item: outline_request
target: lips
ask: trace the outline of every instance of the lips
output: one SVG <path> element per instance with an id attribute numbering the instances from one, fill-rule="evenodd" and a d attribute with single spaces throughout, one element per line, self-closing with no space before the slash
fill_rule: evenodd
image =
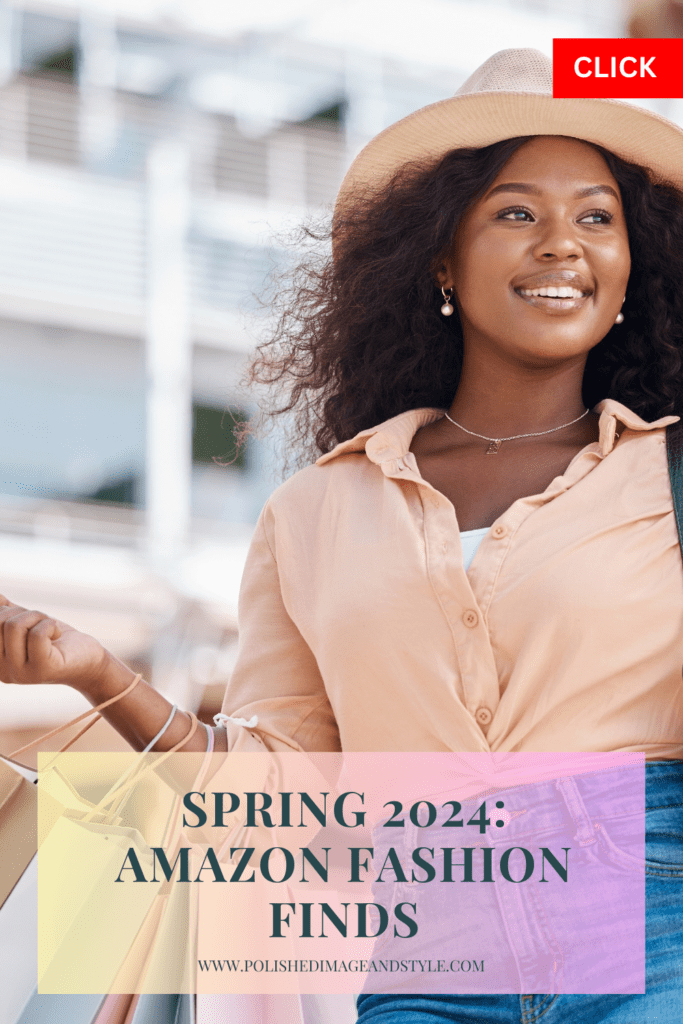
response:
<path id="1" fill-rule="evenodd" d="M 570 312 L 583 307 L 593 294 L 593 287 L 590 281 L 578 273 L 571 271 L 556 271 L 533 275 L 513 284 L 513 289 L 516 295 L 529 304 L 549 312 Z"/>

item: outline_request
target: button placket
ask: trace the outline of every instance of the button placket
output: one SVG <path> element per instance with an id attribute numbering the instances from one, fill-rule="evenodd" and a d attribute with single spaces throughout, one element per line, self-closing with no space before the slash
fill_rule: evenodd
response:
<path id="1" fill-rule="evenodd" d="M 454 642 L 454 649 L 463 703 L 473 717 L 479 707 L 496 707 L 499 699 L 499 680 L 487 630 L 482 628 L 483 616 L 467 575 L 451 558 L 443 556 L 447 551 L 453 553 L 458 542 L 455 536 L 458 526 L 452 505 L 421 479 L 415 481 L 422 489 L 423 522 L 429 577 L 443 613 L 450 627 Z"/>

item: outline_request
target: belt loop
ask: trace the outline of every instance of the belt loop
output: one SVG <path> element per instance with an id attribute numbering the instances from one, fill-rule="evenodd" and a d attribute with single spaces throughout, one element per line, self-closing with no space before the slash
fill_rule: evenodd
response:
<path id="1" fill-rule="evenodd" d="M 581 846 L 591 845 L 597 841 L 593 825 L 573 777 L 564 777 L 556 780 L 556 786 L 562 795 L 572 818 L 577 829 L 574 839 Z"/>

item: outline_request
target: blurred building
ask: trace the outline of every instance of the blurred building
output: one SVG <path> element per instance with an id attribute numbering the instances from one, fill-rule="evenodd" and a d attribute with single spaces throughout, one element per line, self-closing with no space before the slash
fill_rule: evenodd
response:
<path id="1" fill-rule="evenodd" d="M 237 588 L 253 523 L 278 475 L 270 446 L 251 440 L 238 454 L 231 427 L 253 411 L 253 399 L 238 390 L 238 379 L 268 306 L 267 273 L 280 259 L 272 237 L 332 202 L 346 165 L 368 138 L 410 110 L 451 94 L 488 54 L 505 46 L 537 46 L 549 54 L 553 35 L 622 35 L 619 0 L 572 6 L 552 1 L 427 0 L 398 6 L 383 1 L 262 2 L 254 12 L 231 2 L 0 0 L 0 567 L 0 591 L 15 602 L 44 610 L 94 634 L 184 706 L 217 705 L 235 656 Z M 84 702 L 65 687 L 0 688 L 0 716 L 5 731 L 18 735 L 79 712 Z"/>

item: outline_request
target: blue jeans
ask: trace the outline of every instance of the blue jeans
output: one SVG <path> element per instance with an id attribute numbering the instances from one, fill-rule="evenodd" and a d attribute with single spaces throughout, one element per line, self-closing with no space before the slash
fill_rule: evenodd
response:
<path id="1" fill-rule="evenodd" d="M 361 995 L 358 999 L 358 1024 L 436 1024 L 440 1021 L 462 1024 L 592 1024 L 681 1024 L 683 1020 L 683 761 L 654 761 L 646 763 L 646 879 L 646 993 L 634 995 L 508 995 Z"/>

